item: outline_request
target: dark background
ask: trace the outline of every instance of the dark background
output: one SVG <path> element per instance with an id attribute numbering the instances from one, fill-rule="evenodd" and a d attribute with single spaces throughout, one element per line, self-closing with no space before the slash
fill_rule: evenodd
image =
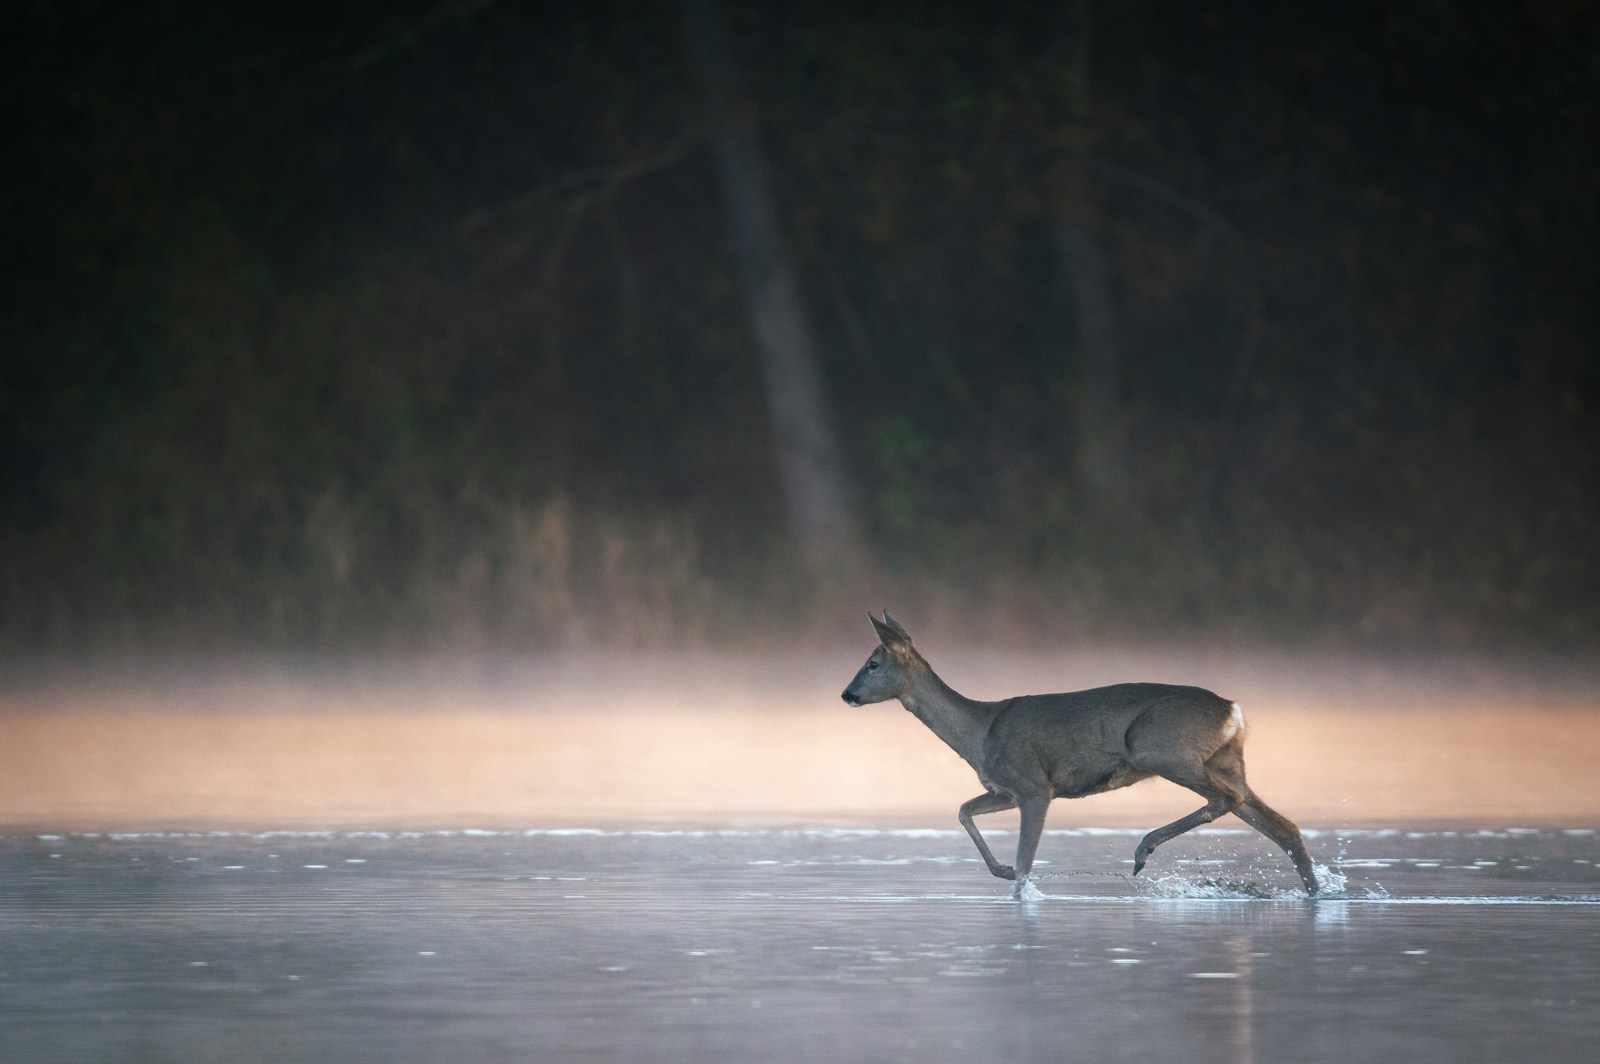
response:
<path id="1" fill-rule="evenodd" d="M 8 5 L 6 282 L 0 379 L 0 639 L 7 650 L 526 648 L 864 635 L 860 611 L 882 605 L 989 640 L 1218 638 L 1302 645 L 1600 650 L 1596 179 L 1600 172 L 1600 5 L 1556 2 L 1007 4 L 725 5 L 719 18 L 804 300 L 858 535 L 831 565 L 797 544 L 739 269 L 730 251 L 708 123 L 677 3 L 424 2 Z M 1114 315 L 1108 378 L 1085 373 L 1084 273 L 1060 252 L 1065 225 L 1099 249 L 1100 306 Z"/>

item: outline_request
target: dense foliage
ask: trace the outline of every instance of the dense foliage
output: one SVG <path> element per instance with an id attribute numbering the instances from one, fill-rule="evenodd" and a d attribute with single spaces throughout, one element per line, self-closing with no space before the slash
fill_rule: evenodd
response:
<path id="1" fill-rule="evenodd" d="M 825 357 L 828 388 L 874 544 L 865 586 L 981 627 L 1005 616 L 1095 636 L 1178 634 L 1594 649 L 1600 634 L 1596 197 L 1600 160 L 1600 9 L 1587 2 L 1264 4 L 1133 2 L 1097 5 L 1086 31 L 1073 4 L 749 5 L 725 12 Z M 5 643 L 20 647 L 498 645 L 736 637 L 756 620 L 814 627 L 851 596 L 792 572 L 755 359 L 720 227 L 716 190 L 672 4 L 426 3 L 18 6 L 11 12 L 18 93 L 0 393 L 0 540 Z M 1062 188 L 1088 198 L 1114 281 L 1119 359 L 1116 476 L 1094 484 L 1081 476 L 1072 413 L 1081 378 L 1055 227 L 1074 208 Z"/>

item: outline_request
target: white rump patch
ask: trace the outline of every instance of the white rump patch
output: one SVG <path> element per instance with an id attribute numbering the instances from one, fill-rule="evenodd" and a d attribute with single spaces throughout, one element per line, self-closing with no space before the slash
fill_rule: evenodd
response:
<path id="1" fill-rule="evenodd" d="M 1236 702 L 1231 704 L 1231 711 L 1223 730 L 1223 741 L 1228 742 L 1244 731 L 1246 726 L 1245 720 L 1241 706 Z"/>

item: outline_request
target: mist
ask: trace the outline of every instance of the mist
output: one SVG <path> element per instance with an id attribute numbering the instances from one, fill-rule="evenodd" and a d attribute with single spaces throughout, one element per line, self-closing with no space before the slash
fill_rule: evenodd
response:
<path id="1" fill-rule="evenodd" d="M 957 804 L 979 791 L 971 769 L 895 702 L 849 709 L 838 695 L 874 642 L 866 623 L 855 651 L 770 653 L 570 653 L 515 661 L 449 658 L 374 665 L 211 662 L 137 672 L 73 668 L 0 689 L 0 804 L 9 827 L 27 831 L 149 832 L 524 829 L 652 827 L 951 826 Z M 1252 783 L 1303 824 L 1325 830 L 1456 825 L 1591 827 L 1600 808 L 1600 784 L 1589 769 L 1600 744 L 1600 710 L 1592 666 L 1520 667 L 1455 658 L 1383 662 L 1366 656 L 1098 649 L 1042 653 L 977 653 L 931 630 L 921 644 L 941 676 L 968 695 L 987 699 L 1137 680 L 1207 685 L 1245 706 Z M 1050 822 L 1059 827 L 1154 825 L 1190 811 L 1194 795 L 1158 780 L 1108 794 L 1057 803 Z"/>

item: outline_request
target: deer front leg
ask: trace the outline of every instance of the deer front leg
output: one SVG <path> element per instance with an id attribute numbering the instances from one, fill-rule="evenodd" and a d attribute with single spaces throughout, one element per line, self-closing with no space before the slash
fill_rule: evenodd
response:
<path id="1" fill-rule="evenodd" d="M 976 845 L 989 870 L 994 876 L 1008 880 L 1014 880 L 1018 874 L 1014 868 L 999 864 L 973 821 L 973 816 L 1004 811 L 1016 807 L 1016 802 L 1010 796 L 994 792 L 988 792 L 965 803 L 959 808 L 958 819 Z M 1031 864 L 1031 850 L 1029 858 Z"/>
<path id="2" fill-rule="evenodd" d="M 1020 813 L 1019 841 L 1015 868 L 1017 879 L 1024 879 L 1029 875 L 1041 837 L 1047 809 L 1051 799 L 1051 794 L 1022 798 L 1018 802 Z"/>

